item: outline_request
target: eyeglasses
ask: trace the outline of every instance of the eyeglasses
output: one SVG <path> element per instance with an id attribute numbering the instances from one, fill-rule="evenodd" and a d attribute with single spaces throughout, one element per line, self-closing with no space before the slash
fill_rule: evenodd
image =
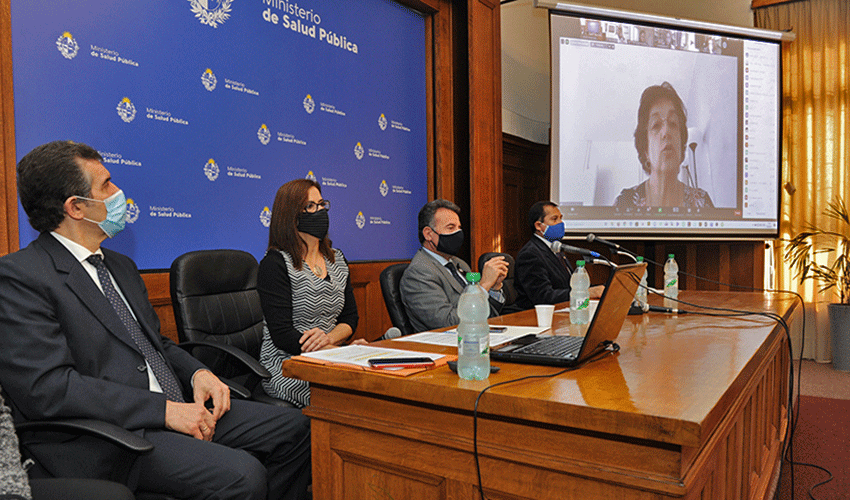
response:
<path id="1" fill-rule="evenodd" d="M 308 213 L 314 213 L 320 208 L 325 210 L 329 210 L 330 206 L 330 200 L 322 200 L 318 203 L 310 201 L 305 210 Z"/>

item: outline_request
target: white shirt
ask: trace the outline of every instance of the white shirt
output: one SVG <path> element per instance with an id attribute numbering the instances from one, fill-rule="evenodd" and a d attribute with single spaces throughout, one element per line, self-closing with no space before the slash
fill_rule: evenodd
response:
<path id="1" fill-rule="evenodd" d="M 553 246 L 551 241 L 548 240 L 544 237 L 535 232 L 534 235 L 535 236 L 545 243 L 547 247 L 551 249 L 553 253 L 558 254 L 559 252 L 555 250 Z"/>
<path id="2" fill-rule="evenodd" d="M 52 231 L 51 235 L 57 239 L 63 246 L 71 252 L 74 257 L 78 260 L 100 290 L 104 292 L 97 275 L 97 271 L 94 265 L 87 261 L 87 258 L 94 254 L 103 257 L 103 251 L 99 248 L 93 253 L 86 248 L 70 239 L 57 233 Z M 149 388 L 151 392 L 163 393 L 163 391 L 150 366 L 146 361 L 147 372 L 149 380 Z M 132 315 L 136 319 L 135 315 L 117 283 L 112 275 L 107 270 L 112 284 Z"/>

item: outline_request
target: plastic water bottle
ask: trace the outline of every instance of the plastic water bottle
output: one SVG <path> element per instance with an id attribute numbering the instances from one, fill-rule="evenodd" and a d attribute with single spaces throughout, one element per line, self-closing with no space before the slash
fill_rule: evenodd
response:
<path id="1" fill-rule="evenodd" d="M 647 273 L 644 269 L 641 280 L 640 285 L 637 290 L 635 294 L 635 301 L 641 309 L 645 309 L 647 302 Z M 637 263 L 642 263 L 644 260 L 644 256 L 637 256 Z"/>
<path id="2" fill-rule="evenodd" d="M 581 325 L 589 323 L 590 319 L 589 303 L 589 291 L 590 281 L 589 276 L 585 269 L 585 261 L 581 260 L 576 262 L 576 268 L 571 277 L 570 282 L 570 318 L 571 324 L 577 324 Z"/>
<path id="3" fill-rule="evenodd" d="M 678 299 L 678 272 L 679 270 L 677 262 L 675 261 L 674 254 L 669 254 L 666 262 L 664 266 L 664 293 L 665 297 L 663 305 L 668 308 L 674 309 L 678 309 L 678 301 L 673 299 Z"/>
<path id="4" fill-rule="evenodd" d="M 458 335 L 458 374 L 462 379 L 471 380 L 483 380 L 489 378 L 490 368 L 489 343 L 489 325 L 487 320 L 490 312 L 488 294 L 478 283 L 481 278 L 480 273 L 467 273 L 466 278 L 469 283 L 459 299 L 457 308 L 460 321 L 457 329 Z"/>

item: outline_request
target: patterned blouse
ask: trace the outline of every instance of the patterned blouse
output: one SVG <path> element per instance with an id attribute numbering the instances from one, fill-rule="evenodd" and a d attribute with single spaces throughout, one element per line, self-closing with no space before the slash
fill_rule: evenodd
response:
<path id="1" fill-rule="evenodd" d="M 335 249 L 335 262 L 331 263 L 326 259 L 327 276 L 321 279 L 314 274 L 307 263 L 303 261 L 301 270 L 295 269 L 290 255 L 282 251 L 270 250 L 261 261 L 258 278 L 258 289 L 266 322 L 259 361 L 272 373 L 272 378 L 263 382 L 264 390 L 271 396 L 288 401 L 300 407 L 309 405 L 309 385 L 306 381 L 285 377 L 281 373 L 282 362 L 290 357 L 301 353 L 299 339 L 304 331 L 314 328 L 329 332 L 340 323 L 349 324 L 353 330 L 357 328 L 358 317 L 350 280 L 349 268 L 341 251 Z"/>
<path id="2" fill-rule="evenodd" d="M 646 190 L 646 185 L 647 181 L 631 188 L 626 188 L 621 191 L 614 204 L 615 207 L 622 208 L 644 207 L 649 206 L 647 201 Z M 684 184 L 684 198 L 683 202 L 680 206 L 687 208 L 713 208 L 714 206 L 707 192 L 699 188 L 693 188 Z"/>

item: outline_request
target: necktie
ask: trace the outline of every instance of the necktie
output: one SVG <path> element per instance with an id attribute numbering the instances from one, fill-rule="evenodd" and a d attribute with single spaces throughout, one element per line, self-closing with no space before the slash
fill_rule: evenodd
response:
<path id="1" fill-rule="evenodd" d="M 459 272 L 453 262 L 448 262 L 445 266 L 456 280 L 461 284 L 461 286 L 465 288 L 468 284 L 465 279 L 460 276 Z"/>
<path id="2" fill-rule="evenodd" d="M 104 294 L 113 307 L 134 341 L 141 351 L 168 399 L 177 402 L 185 402 L 178 381 L 167 365 L 162 357 L 144 333 L 113 285 L 110 276 L 101 256 L 96 254 L 88 257 L 87 261 L 95 267 Z"/>
<path id="3" fill-rule="evenodd" d="M 565 255 L 561 252 L 559 252 L 559 256 L 562 264 L 565 268 L 569 277 L 572 273 L 572 270 L 568 259 L 566 255 Z"/>

